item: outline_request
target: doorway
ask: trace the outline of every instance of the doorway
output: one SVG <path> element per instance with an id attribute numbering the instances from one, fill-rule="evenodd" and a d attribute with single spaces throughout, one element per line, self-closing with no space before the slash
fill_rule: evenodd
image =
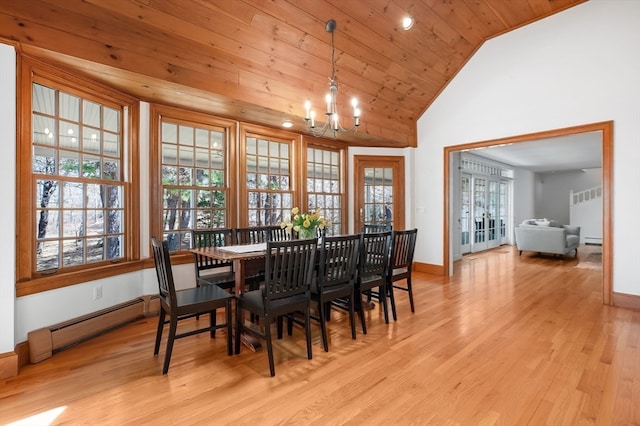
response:
<path id="1" fill-rule="evenodd" d="M 477 142 L 448 147 L 444 148 L 444 172 L 446 177 L 444 181 L 444 226 L 443 249 L 443 267 L 445 274 L 450 275 L 452 271 L 452 264 L 451 259 L 454 248 L 451 223 L 453 222 L 451 203 L 452 197 L 451 179 L 452 173 L 451 160 L 452 154 L 461 151 L 478 148 L 533 141 L 547 138 L 591 132 L 600 132 L 602 137 L 602 161 L 603 221 L 602 271 L 603 301 L 604 305 L 611 305 L 613 300 L 612 279 L 613 247 L 612 234 L 612 203 L 613 149 L 613 121 L 602 122 L 523 135 L 500 139 Z"/>

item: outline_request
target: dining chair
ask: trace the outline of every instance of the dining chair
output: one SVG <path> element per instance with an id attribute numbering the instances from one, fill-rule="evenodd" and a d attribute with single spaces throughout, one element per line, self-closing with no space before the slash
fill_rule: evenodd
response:
<path id="1" fill-rule="evenodd" d="M 387 292 L 387 277 L 389 265 L 389 261 L 391 238 L 391 231 L 374 233 L 373 232 L 360 234 L 361 242 L 361 250 L 359 263 L 355 288 L 355 307 L 360 317 L 363 333 L 366 334 L 366 322 L 364 316 L 364 308 L 362 300 L 363 296 L 370 297 L 372 292 L 377 293 L 384 315 L 385 324 L 389 323 L 388 307 L 386 300 L 388 294 L 393 309 L 395 309 L 395 302 L 392 289 Z"/>
<path id="2" fill-rule="evenodd" d="M 413 259 L 417 236 L 417 229 L 406 230 L 392 231 L 392 242 L 391 246 L 390 265 L 388 269 L 387 280 L 387 290 L 392 291 L 395 289 L 406 291 L 409 297 L 411 312 L 415 313 L 414 303 L 411 278 L 412 277 Z M 395 303 L 391 303 L 394 321 L 397 319 Z M 394 284 L 406 279 L 406 286 Z"/>
<path id="3" fill-rule="evenodd" d="M 291 233 L 287 232 L 286 228 L 283 228 L 279 225 L 270 226 L 266 227 L 265 232 L 267 232 L 267 237 L 269 241 L 286 241 L 291 239 Z"/>
<path id="4" fill-rule="evenodd" d="M 359 260 L 361 239 L 359 234 L 341 236 L 325 237 L 320 247 L 320 255 L 317 274 L 311 285 L 311 299 L 318 304 L 318 319 L 320 324 L 323 346 L 326 353 L 329 349 L 328 338 L 326 323 L 330 314 L 330 303 L 340 301 L 341 305 L 346 304 L 349 315 L 352 339 L 356 339 L 354 312 L 355 308 L 354 295 L 356 268 Z"/>
<path id="5" fill-rule="evenodd" d="M 196 276 L 197 286 L 208 285 L 217 285 L 222 288 L 227 289 L 232 289 L 235 284 L 235 277 L 233 267 L 233 262 L 228 262 L 222 261 L 198 254 L 194 253 L 194 261 Z M 232 244 L 232 229 L 213 228 L 211 229 L 200 229 L 192 231 L 192 240 L 193 248 L 206 247 L 218 247 L 227 246 Z"/>
<path id="6" fill-rule="evenodd" d="M 153 236 L 151 240 L 159 289 L 160 309 L 154 351 L 154 356 L 158 355 L 163 331 L 165 324 L 169 323 L 169 330 L 162 374 L 166 374 L 169 368 L 174 342 L 177 339 L 208 331 L 213 339 L 217 329 L 226 328 L 227 340 L 227 354 L 232 356 L 232 324 L 231 301 L 234 295 L 215 285 L 208 285 L 176 291 L 174 282 L 167 241 L 160 242 Z M 177 333 L 178 321 L 207 313 L 209 314 L 209 326 Z M 222 324 L 217 323 L 216 312 L 217 308 L 225 308 L 226 321 Z M 169 319 L 165 319 L 168 313 Z"/>
<path id="7" fill-rule="evenodd" d="M 278 318 L 291 313 L 304 312 L 304 319 L 308 359 L 312 358 L 310 322 L 310 282 L 314 268 L 317 249 L 316 239 L 309 240 L 273 241 L 267 242 L 267 254 L 265 258 L 265 285 L 260 289 L 246 292 L 237 296 L 235 354 L 240 353 L 240 336 L 245 331 L 258 336 L 266 340 L 270 371 L 271 376 L 275 376 L 275 370 L 271 332 L 271 323 Z M 265 332 L 261 332 L 258 328 L 245 326 L 243 309 L 255 314 L 263 319 L 261 323 Z M 281 336 L 281 320 L 278 320 L 278 337 Z"/>
<path id="8" fill-rule="evenodd" d="M 261 226 L 257 227 L 234 228 L 234 238 L 236 244 L 254 244 L 263 243 L 269 240 L 269 231 L 268 227 Z"/>

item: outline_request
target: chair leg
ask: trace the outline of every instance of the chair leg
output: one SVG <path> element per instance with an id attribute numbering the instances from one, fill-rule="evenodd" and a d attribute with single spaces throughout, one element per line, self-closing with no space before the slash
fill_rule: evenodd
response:
<path id="1" fill-rule="evenodd" d="M 271 326 L 271 318 L 267 317 L 264 322 L 265 331 L 265 335 L 267 347 L 268 357 L 269 362 L 270 374 L 272 377 L 275 376 L 275 368 L 274 361 L 272 344 L 271 329 L 270 324 Z"/>
<path id="2" fill-rule="evenodd" d="M 386 285 L 391 307 L 393 320 L 397 322 L 397 314 L 396 309 L 394 291 L 393 284 L 390 280 Z"/>
<path id="3" fill-rule="evenodd" d="M 226 303 L 225 309 L 227 325 L 227 347 L 228 355 L 230 356 L 233 354 L 232 329 L 233 328 L 232 323 L 232 317 L 231 300 L 228 300 Z"/>
<path id="4" fill-rule="evenodd" d="M 354 294 L 352 293 L 349 298 L 349 317 L 351 329 L 352 339 L 356 339 L 355 319 Z"/>
<path id="5" fill-rule="evenodd" d="M 319 318 L 321 331 L 322 341 L 325 352 L 329 351 L 327 331 L 326 327 L 325 308 L 325 304 L 320 299 L 318 302 Z"/>
<path id="6" fill-rule="evenodd" d="M 235 354 L 239 354 L 240 352 L 241 335 L 243 330 L 243 313 L 239 303 L 236 303 L 236 321 L 235 342 L 235 346 L 234 350 Z"/>
<path id="7" fill-rule="evenodd" d="M 283 323 L 284 319 L 282 315 L 278 316 L 276 321 L 277 323 L 277 338 L 278 340 L 282 339 L 283 335 Z M 287 318 L 287 325 L 288 329 L 291 322 L 290 318 Z"/>
<path id="8" fill-rule="evenodd" d="M 310 323 L 311 325 L 310 308 L 310 304 L 308 304 L 305 310 L 305 329 L 307 348 L 307 355 L 308 359 L 312 359 L 312 349 L 311 332 L 311 328 Z"/>
<path id="9" fill-rule="evenodd" d="M 216 310 L 214 310 L 209 313 L 210 317 L 210 336 L 211 338 L 215 338 L 216 332 L 217 318 L 217 314 Z"/>
<path id="10" fill-rule="evenodd" d="M 169 331 L 166 350 L 164 363 L 162 375 L 167 374 L 169 367 L 175 337 L 177 329 L 177 316 L 172 313 L 171 315 L 170 322 Z"/>
<path id="11" fill-rule="evenodd" d="M 159 314 L 158 323 L 154 351 L 154 355 L 158 355 L 164 326 L 165 316 L 166 315 L 165 311 L 161 306 Z"/>
<path id="12" fill-rule="evenodd" d="M 411 277 L 408 277 L 407 280 L 407 292 L 408 290 L 410 305 L 412 314 L 413 313 L 415 313 L 414 304 L 414 302 L 412 290 Z"/>
<path id="13" fill-rule="evenodd" d="M 362 304 L 362 300 L 363 294 L 359 292 L 354 296 L 356 297 L 355 304 L 356 310 L 358 313 L 361 321 L 362 331 L 363 329 L 363 334 L 367 334 L 366 326 L 366 322 L 364 316 L 364 309 Z"/>
<path id="14" fill-rule="evenodd" d="M 389 319 L 388 306 L 386 300 L 386 284 L 384 284 L 378 287 L 380 302 L 380 305 L 381 303 L 383 309 L 384 317 L 385 324 L 389 324 Z"/>

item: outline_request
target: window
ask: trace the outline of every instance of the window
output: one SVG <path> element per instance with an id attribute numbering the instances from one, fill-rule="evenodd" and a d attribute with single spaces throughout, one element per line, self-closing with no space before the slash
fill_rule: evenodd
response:
<path id="1" fill-rule="evenodd" d="M 326 230 L 327 235 L 339 235 L 343 233 L 343 207 L 342 154 L 341 150 L 309 145 L 307 149 L 307 205 L 309 212 L 319 209 L 321 213 L 330 223 Z"/>
<path id="2" fill-rule="evenodd" d="M 277 138 L 246 133 L 244 140 L 244 178 L 246 213 L 240 220 L 248 226 L 279 225 L 290 213 L 293 203 L 292 141 Z"/>
<path id="3" fill-rule="evenodd" d="M 230 219 L 233 213 L 229 205 L 229 195 L 233 187 L 229 178 L 229 142 L 235 138 L 235 121 L 221 119 L 204 114 L 172 107 L 154 105 L 151 110 L 152 132 L 151 138 L 156 141 L 155 156 L 153 160 L 156 166 L 151 168 L 151 181 L 159 184 L 159 190 L 151 194 L 151 206 L 157 206 L 157 213 L 152 215 L 151 222 L 152 235 L 160 235 L 168 242 L 170 251 L 174 252 L 191 249 L 191 231 L 195 229 L 224 228 L 233 226 Z"/>
<path id="4" fill-rule="evenodd" d="M 167 240 L 171 251 L 185 250 L 191 248 L 191 230 L 196 229 L 229 227 L 228 196 L 229 192 L 228 171 L 228 146 L 232 124 L 204 115 L 166 108 L 156 114 L 159 123 L 160 173 L 158 178 L 161 182 L 162 190 L 160 203 L 151 205 L 162 205 L 160 220 L 163 238 Z"/>
<path id="5" fill-rule="evenodd" d="M 138 111 L 135 100 L 46 66 L 35 68 L 29 61 L 25 61 L 21 75 L 23 91 L 21 107 L 27 117 L 22 123 L 21 132 L 19 178 L 21 195 L 17 209 L 18 216 L 25 219 L 18 223 L 18 251 L 22 254 L 18 261 L 18 282 L 23 283 L 41 277 L 52 284 L 34 284 L 39 290 L 55 288 L 92 279 L 91 270 L 108 267 L 111 272 L 102 270 L 100 277 L 120 273 L 112 265 L 139 257 L 139 248 L 132 248 L 131 229 L 138 226 L 138 217 L 131 212 L 129 201 L 138 187 L 127 180 L 132 170 L 126 159 L 137 158 L 136 143 L 127 137 L 131 132 L 131 115 Z M 63 274 L 88 270 L 89 275 L 76 273 L 72 278 Z"/>
<path id="6" fill-rule="evenodd" d="M 33 83 L 32 140 L 33 148 L 32 167 L 35 186 L 36 231 L 35 250 L 36 254 L 35 271 L 42 271 L 71 267 L 109 260 L 121 259 L 126 255 L 123 243 L 124 231 L 124 194 L 125 188 L 122 167 L 122 111 L 42 84 Z"/>

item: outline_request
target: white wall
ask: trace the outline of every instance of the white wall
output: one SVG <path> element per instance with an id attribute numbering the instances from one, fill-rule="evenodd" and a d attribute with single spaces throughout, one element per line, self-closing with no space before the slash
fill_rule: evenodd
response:
<path id="1" fill-rule="evenodd" d="M 514 168 L 514 174 L 513 191 L 514 195 L 513 199 L 514 221 L 514 226 L 520 224 L 523 220 L 535 217 L 535 173 L 524 169 Z M 511 241 L 516 241 L 513 237 Z"/>
<path id="2" fill-rule="evenodd" d="M 415 181 L 430 183 L 416 187 L 416 205 L 443 205 L 443 170 L 442 151 L 445 147 L 610 120 L 614 120 L 613 190 L 613 288 L 616 292 L 640 295 L 640 280 L 637 273 L 637 261 L 640 257 L 640 222 L 636 219 L 640 208 L 640 144 L 640 85 L 637 77 L 640 73 L 640 2 L 625 0 L 592 0 L 489 41 L 482 46 L 418 121 L 418 147 L 416 153 Z M 440 265 L 444 262 L 440 238 L 423 238 L 418 240 L 415 261 Z M 442 208 L 427 210 L 424 215 L 416 215 L 416 226 L 433 228 L 443 227 Z"/>
<path id="3" fill-rule="evenodd" d="M 535 205 L 535 218 L 547 218 L 556 220 L 564 224 L 570 224 L 570 195 L 571 191 L 580 191 L 602 185 L 602 168 L 596 168 L 583 171 L 578 170 L 553 173 L 538 173 L 537 176 L 540 190 Z M 603 217 L 600 213 L 599 217 Z"/>
<path id="4" fill-rule="evenodd" d="M 0 44 L 0 159 L 5 159 L 9 161 L 0 161 L 0 200 L 3 200 L 3 208 L 0 208 L 0 221 L 5 236 L 0 242 L 0 307 L 0 355 L 14 350 L 15 280 L 15 243 L 14 239 L 16 227 L 14 201 L 16 197 L 16 168 L 15 164 L 16 148 L 16 55 L 12 46 Z"/>

